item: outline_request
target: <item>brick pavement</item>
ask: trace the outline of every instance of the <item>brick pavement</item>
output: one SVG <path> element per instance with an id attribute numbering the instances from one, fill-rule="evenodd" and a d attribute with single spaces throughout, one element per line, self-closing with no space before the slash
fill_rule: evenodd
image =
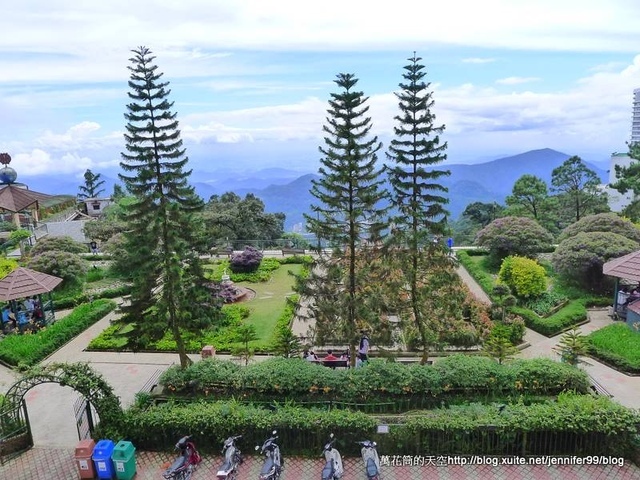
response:
<path id="1" fill-rule="evenodd" d="M 383 466 L 381 480 L 420 480 L 424 479 L 445 480 L 624 480 L 640 480 L 640 469 L 632 464 L 621 466 L 558 466 L 554 467 L 536 466 L 460 466 L 456 465 L 440 467 L 431 465 L 425 466 Z M 0 466 L 0 478 L 10 480 L 47 480 L 54 479 L 71 480 L 79 478 L 73 449 L 36 447 Z M 154 480 L 161 479 L 164 470 L 175 457 L 167 453 L 145 452 L 136 452 L 137 472 L 135 480 Z M 285 458 L 285 467 L 281 480 L 318 480 L 323 465 L 322 458 L 311 459 Z M 206 456 L 191 479 L 195 480 L 215 479 L 215 474 L 222 458 Z M 238 479 L 257 479 L 262 462 L 261 457 L 249 456 L 239 469 Z M 365 476 L 360 458 L 346 458 L 343 480 L 362 480 Z"/>

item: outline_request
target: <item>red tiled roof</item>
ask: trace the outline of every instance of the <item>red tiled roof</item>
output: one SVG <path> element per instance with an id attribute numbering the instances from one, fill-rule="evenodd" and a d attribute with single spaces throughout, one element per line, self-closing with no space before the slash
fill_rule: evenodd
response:
<path id="1" fill-rule="evenodd" d="M 50 292 L 52 290 L 64 280 L 61 278 L 32 270 L 24 267 L 19 267 L 0 281 L 0 301 L 6 301 L 28 297 L 34 295 Z"/>
<path id="2" fill-rule="evenodd" d="M 603 274 L 611 276 L 621 278 L 638 282 L 640 282 L 640 251 L 636 251 L 621 257 L 606 262 L 603 266 Z"/>

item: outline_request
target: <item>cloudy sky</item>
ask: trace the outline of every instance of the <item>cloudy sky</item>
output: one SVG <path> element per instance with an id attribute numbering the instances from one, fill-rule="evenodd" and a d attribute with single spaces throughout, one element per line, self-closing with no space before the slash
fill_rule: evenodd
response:
<path id="1" fill-rule="evenodd" d="M 20 174 L 56 172 L 79 176 L 87 168 L 109 174 L 117 168 L 122 149 L 130 49 L 144 44 L 154 50 L 157 65 L 171 83 L 173 98 L 193 169 L 204 171 L 282 167 L 316 172 L 327 103 L 336 73 L 354 73 L 360 80 L 357 86 L 368 96 L 375 132 L 386 143 L 392 130 L 398 103 L 393 94 L 413 50 L 423 59 L 434 96 L 437 122 L 445 124 L 450 163 L 471 163 L 546 147 L 593 161 L 607 161 L 611 152 L 625 150 L 630 131 L 632 92 L 640 83 L 640 3 L 635 0 L 477 0 L 367 2 L 359 0 L 288 1 L 280 0 L 179 0 L 84 2 L 65 0 L 25 0 L 4 4 L 0 40 L 0 152 L 9 151 Z"/>

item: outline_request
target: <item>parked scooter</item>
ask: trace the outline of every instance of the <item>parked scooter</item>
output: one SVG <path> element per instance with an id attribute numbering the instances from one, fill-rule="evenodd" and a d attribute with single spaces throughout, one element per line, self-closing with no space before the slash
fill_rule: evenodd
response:
<path id="1" fill-rule="evenodd" d="M 175 448 L 181 452 L 180 457 L 176 459 L 170 467 L 163 473 L 163 478 L 175 480 L 190 480 L 193 472 L 202 459 L 196 448 L 191 436 L 185 436 L 178 441 Z"/>
<path id="2" fill-rule="evenodd" d="M 323 452 L 326 462 L 322 472 L 322 480 L 340 480 L 344 472 L 342 460 L 339 452 L 333 445 L 336 440 L 333 433 L 330 436 L 330 441 L 324 447 Z"/>
<path id="3" fill-rule="evenodd" d="M 275 429 L 271 436 L 263 443 L 262 447 L 256 446 L 255 449 L 266 456 L 259 476 L 259 480 L 278 480 L 284 467 L 279 447 L 276 443 L 277 437 Z"/>
<path id="4" fill-rule="evenodd" d="M 365 467 L 366 474 L 368 480 L 379 480 L 380 470 L 380 460 L 376 448 L 377 444 L 375 442 L 368 440 L 357 442 L 361 447 L 362 445 L 361 454 Z"/>
<path id="5" fill-rule="evenodd" d="M 217 471 L 217 480 L 235 480 L 238 472 L 238 466 L 244 461 L 240 450 L 236 445 L 236 441 L 243 437 L 239 435 L 227 438 L 224 443 L 222 452 L 224 456 L 224 461 Z"/>

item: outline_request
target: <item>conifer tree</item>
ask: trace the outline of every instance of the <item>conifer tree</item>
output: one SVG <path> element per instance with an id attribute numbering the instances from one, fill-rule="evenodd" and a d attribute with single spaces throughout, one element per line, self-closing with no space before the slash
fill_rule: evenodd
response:
<path id="1" fill-rule="evenodd" d="M 101 180 L 101 173 L 95 174 L 88 168 L 84 174 L 85 184 L 79 187 L 80 192 L 77 197 L 82 199 L 89 198 L 95 198 L 99 196 L 105 190 L 99 188 L 106 182 L 103 180 Z"/>
<path id="2" fill-rule="evenodd" d="M 384 212 L 379 203 L 385 194 L 381 187 L 380 169 L 376 166 L 377 152 L 382 146 L 376 137 L 370 135 L 371 119 L 366 115 L 369 108 L 366 104 L 368 97 L 354 88 L 358 80 L 353 74 L 338 74 L 335 82 L 341 91 L 331 94 L 327 118 L 323 130 L 325 134 L 324 146 L 318 147 L 322 155 L 319 179 L 312 182 L 311 194 L 319 201 L 312 208 L 312 214 L 305 216 L 310 231 L 333 247 L 331 256 L 320 251 L 318 263 L 307 283 L 314 299 L 311 311 L 320 338 L 331 332 L 350 345 L 352 363 L 355 363 L 355 350 L 359 337 L 358 330 L 369 324 L 374 317 L 362 289 L 366 286 L 366 259 L 361 254 L 364 241 L 372 242 L 377 234 Z"/>
<path id="3" fill-rule="evenodd" d="M 203 209 L 203 203 L 188 183 L 191 170 L 185 170 L 188 160 L 180 135 L 176 113 L 172 113 L 173 102 L 169 101 L 169 82 L 161 81 L 162 73 L 158 71 L 151 51 L 145 47 L 138 47 L 130 60 L 129 103 L 124 117 L 127 121 L 125 137 L 126 147 L 120 164 L 125 173 L 119 177 L 136 200 L 126 206 L 125 217 L 128 227 L 125 233 L 126 254 L 119 261 L 127 266 L 133 277 L 133 288 L 130 307 L 125 310 L 125 318 L 135 326 L 130 338 L 133 347 L 162 337 L 168 329 L 176 342 L 181 365 L 185 368 L 190 362 L 180 330 L 198 331 L 208 326 L 215 315 L 210 292 L 204 287 L 204 278 L 197 254 L 194 249 L 197 237 L 192 216 Z"/>
<path id="4" fill-rule="evenodd" d="M 393 218 L 391 259 L 398 264 L 407 277 L 403 281 L 408 303 L 407 309 L 420 335 L 423 351 L 423 362 L 427 362 L 429 345 L 436 341 L 438 334 L 438 322 L 443 319 L 430 318 L 425 310 L 432 302 L 426 296 L 437 294 L 433 290 L 434 285 L 454 285 L 446 279 L 455 273 L 447 267 L 448 256 L 444 254 L 441 241 L 434 242 L 445 232 L 446 222 L 447 190 L 439 181 L 451 172 L 433 168 L 446 159 L 447 142 L 441 143 L 440 136 L 446 127 L 434 124 L 435 116 L 432 110 L 434 103 L 428 84 L 424 82 L 424 67 L 414 53 L 403 75 L 405 82 L 399 84 L 401 90 L 395 93 L 399 101 L 400 114 L 395 117 L 397 123 L 387 156 L 391 163 L 387 165 L 391 190 L 391 202 L 397 215 Z M 438 280 L 434 278 L 426 279 L 430 275 L 445 276 Z M 443 268 L 431 268 L 439 261 Z"/>

